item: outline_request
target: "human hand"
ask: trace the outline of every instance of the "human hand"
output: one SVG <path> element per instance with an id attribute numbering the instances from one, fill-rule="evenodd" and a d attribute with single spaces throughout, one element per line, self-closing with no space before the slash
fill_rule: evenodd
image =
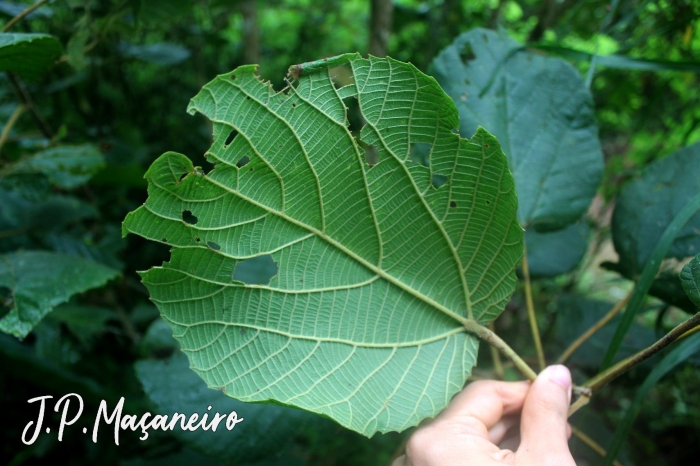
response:
<path id="1" fill-rule="evenodd" d="M 395 460 L 392 466 L 497 466 L 501 465 L 532 466 L 576 466 L 567 444 L 571 432 L 567 420 L 567 413 L 571 398 L 572 379 L 569 370 L 563 366 L 551 366 L 544 369 L 533 383 L 527 382 L 478 381 L 472 383 L 455 397 L 447 408 L 428 424 L 417 429 L 410 438 L 406 447 L 406 454 Z M 499 447 L 511 427 L 519 423 L 520 427 L 520 442 L 515 452 Z"/>

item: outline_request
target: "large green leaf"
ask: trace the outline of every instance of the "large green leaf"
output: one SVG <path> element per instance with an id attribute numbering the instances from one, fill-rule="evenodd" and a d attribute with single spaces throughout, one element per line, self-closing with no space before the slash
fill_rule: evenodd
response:
<path id="1" fill-rule="evenodd" d="M 62 52 L 61 44 L 55 37 L 45 34 L 13 33 L 0 33 L 0 71 L 14 72 L 27 79 L 37 79 L 50 67 L 51 67 Z"/>
<path id="2" fill-rule="evenodd" d="M 104 157 L 96 147 L 90 144 L 82 145 L 61 145 L 41 151 L 21 160 L 3 171 L 4 175 L 40 173 L 47 177 L 52 184 L 65 189 L 72 189 L 85 183 L 97 172 L 105 166 Z"/>
<path id="3" fill-rule="evenodd" d="M 436 57 L 432 64 L 432 72 L 459 109 L 462 136 L 470 134 L 481 125 L 498 138 L 509 161 L 518 192 L 520 221 L 525 225 L 532 225 L 540 229 L 558 229 L 576 220 L 586 211 L 602 178 L 603 163 L 591 96 L 578 72 L 564 60 L 542 56 L 525 50 L 503 31 L 475 29 L 460 36 Z"/>
<path id="4" fill-rule="evenodd" d="M 700 254 L 698 254 L 687 264 L 686 264 L 681 272 L 680 277 L 684 291 L 696 307 L 700 308 Z"/>
<path id="5" fill-rule="evenodd" d="M 202 113 L 213 122 L 214 142 L 206 155 L 217 167 L 206 175 L 185 156 L 170 152 L 157 159 L 147 173 L 149 196 L 145 204 L 125 218 L 124 230 L 173 246 L 171 261 L 142 274 L 143 281 L 195 370 L 209 385 L 245 402 L 273 400 L 329 416 L 345 426 L 364 434 L 405 429 L 439 412 L 462 387 L 476 360 L 477 340 L 463 331 L 468 318 L 485 324 L 501 313 L 515 286 L 514 266 L 522 257 L 522 231 L 516 219 L 517 203 L 513 180 L 498 141 L 481 128 L 469 142 L 451 131 L 459 126 L 457 110 L 435 81 L 408 63 L 349 54 L 339 59 L 349 61 L 355 80 L 351 85 L 336 90 L 324 62 L 301 70 L 301 76 L 287 92 L 277 93 L 255 76 L 255 66 L 244 66 L 214 79 L 192 100 L 189 111 Z M 356 98 L 366 123 L 360 134 L 362 144 L 376 147 L 380 162 L 369 166 L 359 144 L 348 130 L 343 98 Z M 275 262 L 279 272 L 265 284 L 247 284 L 237 271 L 253 257 Z M 431 145 L 429 167 L 411 161 L 412 145 Z M 446 181 L 437 189 L 432 179 Z"/>
<path id="6" fill-rule="evenodd" d="M 642 170 L 640 174 L 625 185 L 618 197 L 612 220 L 612 231 L 615 248 L 619 256 L 618 268 L 626 277 L 635 278 L 645 266 L 655 246 L 668 225 L 681 210 L 700 190 L 700 143 L 685 148 L 651 164 Z M 696 255 L 700 250 L 700 212 L 697 212 L 685 225 L 675 239 L 666 256 L 680 259 Z"/>
<path id="7" fill-rule="evenodd" d="M 580 262 L 587 250 L 590 229 L 587 223 L 581 221 L 554 232 L 538 232 L 534 229 L 528 229 L 525 234 L 525 241 L 527 246 L 528 264 L 531 277 L 550 277 L 566 273 L 574 269 Z"/>
<path id="8" fill-rule="evenodd" d="M 11 291 L 11 303 L 9 313 L 0 320 L 0 330 L 23 339 L 32 329 L 53 307 L 66 301 L 73 295 L 100 286 L 118 275 L 117 271 L 99 264 L 77 257 L 41 251 L 20 251 L 0 256 L 0 287 L 8 287 Z"/>

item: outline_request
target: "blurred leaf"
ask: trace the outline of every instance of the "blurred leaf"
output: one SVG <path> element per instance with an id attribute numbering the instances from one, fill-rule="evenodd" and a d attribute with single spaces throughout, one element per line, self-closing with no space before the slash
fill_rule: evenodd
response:
<path id="1" fill-rule="evenodd" d="M 95 338 L 104 332 L 108 320 L 115 320 L 119 317 L 116 312 L 110 309 L 94 306 L 86 306 L 70 304 L 66 304 L 57 307 L 47 316 L 46 320 L 55 321 L 64 324 L 73 335 L 84 347 L 89 348 L 92 344 Z"/>
<path id="2" fill-rule="evenodd" d="M 143 386 L 144 390 L 158 413 L 171 415 L 176 412 L 182 413 L 189 417 L 193 413 L 208 412 L 210 419 L 215 413 L 226 414 L 235 411 L 240 419 L 245 419 L 230 431 L 226 429 L 224 419 L 215 432 L 200 429 L 194 432 L 181 430 L 179 425 L 173 432 L 184 444 L 211 457 L 230 463 L 238 464 L 260 460 L 283 450 L 285 446 L 289 445 L 295 434 L 303 429 L 305 423 L 316 420 L 316 416 L 304 411 L 268 404 L 247 404 L 228 397 L 220 391 L 208 388 L 202 379 L 190 369 L 188 361 L 184 354 L 178 351 L 170 360 L 143 360 L 136 363 L 135 367 L 137 375 Z"/>
<path id="3" fill-rule="evenodd" d="M 0 33 L 0 71 L 13 72 L 26 79 L 33 80 L 38 78 L 53 65 L 62 52 L 61 44 L 55 37 L 46 34 Z"/>
<path id="4" fill-rule="evenodd" d="M 66 51 L 69 64 L 77 71 L 83 70 L 87 65 L 87 61 L 84 52 L 85 46 L 90 36 L 90 31 L 86 28 L 81 28 L 76 31 L 66 45 Z"/>
<path id="5" fill-rule="evenodd" d="M 206 174 L 182 154 L 167 151 L 148 169 L 149 196 L 144 205 L 125 217 L 124 230 L 173 246 L 170 261 L 141 274 L 142 280 L 198 374 L 212 385 L 243 401 L 278 401 L 329 416 L 344 426 L 371 437 L 375 432 L 402 431 L 439 412 L 462 387 L 476 360 L 477 339 L 464 331 L 466 325 L 490 322 L 502 312 L 514 289 L 514 267 L 522 255 L 522 230 L 517 222 L 514 184 L 498 141 L 480 127 L 469 141 L 450 131 L 459 124 L 457 110 L 435 81 L 411 65 L 390 59 L 349 54 L 303 65 L 293 92 L 275 94 L 254 74 L 257 66 L 244 66 L 214 79 L 192 100 L 188 111 L 205 114 L 213 123 L 214 141 L 206 156 L 218 165 Z M 341 97 L 355 97 L 367 122 L 360 135 L 365 144 L 378 146 L 381 161 L 371 168 L 345 122 L 345 107 Z M 352 68 L 355 82 L 336 92 L 328 69 L 346 62 Z M 411 143 L 432 144 L 430 169 L 408 160 Z M 264 266 L 266 274 L 252 278 L 245 265 Z M 442 175 L 447 181 L 436 189 L 433 175 Z M 405 409 L 405 399 L 416 399 L 415 407 Z M 280 271 L 270 278 L 275 262 Z"/>
<path id="6" fill-rule="evenodd" d="M 71 189 L 86 183 L 91 177 L 105 166 L 104 157 L 96 147 L 90 144 L 82 145 L 61 145 L 38 152 L 17 162 L 4 170 L 5 175 L 36 173 L 43 173 L 53 185 L 65 189 Z"/>
<path id="7" fill-rule="evenodd" d="M 0 234 L 6 229 L 20 230 L 26 233 L 37 233 L 41 230 L 58 229 L 66 225 L 88 218 L 95 218 L 98 214 L 97 210 L 92 206 L 75 197 L 56 194 L 43 201 L 32 202 L 27 200 L 17 192 L 9 192 L 0 189 Z"/>
<path id="8" fill-rule="evenodd" d="M 182 62 L 189 58 L 191 52 L 184 47 L 176 44 L 166 43 L 160 43 L 156 44 L 143 45 L 123 44 L 120 48 L 121 52 L 126 56 L 158 65 L 174 65 Z"/>
<path id="9" fill-rule="evenodd" d="M 148 328 L 146 333 L 141 341 L 140 348 L 141 352 L 144 356 L 157 355 L 155 356 L 170 355 L 179 349 L 176 341 L 172 335 L 172 329 L 162 318 L 156 318 Z"/>
<path id="10" fill-rule="evenodd" d="M 576 221 L 587 209 L 602 179 L 603 161 L 591 96 L 578 72 L 564 60 L 545 57 L 525 51 L 503 31 L 499 32 L 482 29 L 475 29 L 460 36 L 437 56 L 431 66 L 431 71 L 459 109 L 461 135 L 471 135 L 477 126 L 482 126 L 498 138 L 509 161 L 509 165 L 515 179 L 518 196 L 518 216 L 521 224 L 533 226 L 539 230 L 556 230 Z"/>
<path id="11" fill-rule="evenodd" d="M 533 229 L 528 229 L 525 233 L 525 238 L 527 249 L 529 271 L 532 277 L 551 277 L 569 272 L 577 266 L 587 251 L 590 228 L 586 222 L 580 221 L 561 230 L 553 232 L 540 233 Z"/>
<path id="12" fill-rule="evenodd" d="M 669 372 L 695 354 L 700 350 L 700 333 L 696 333 L 682 340 L 665 351 L 663 359 L 657 363 L 655 367 L 638 389 L 634 399 L 631 404 L 627 409 L 624 417 L 617 427 L 613 439 L 606 449 L 607 455 L 604 462 L 604 466 L 610 466 L 616 458 L 632 428 L 635 420 L 646 402 L 649 391 Z"/>
<path id="13" fill-rule="evenodd" d="M 662 300 L 671 305 L 690 313 L 695 312 L 696 308 L 695 304 L 691 301 L 684 291 L 682 284 L 679 280 L 678 273 L 674 271 L 661 271 L 655 278 L 649 290 L 649 294 Z"/>
<path id="14" fill-rule="evenodd" d="M 6 287 L 12 290 L 12 301 L 9 313 L 0 320 L 0 329 L 21 339 L 25 337 L 39 321 L 57 305 L 66 301 L 73 295 L 102 285 L 117 276 L 118 272 L 99 264 L 75 257 L 43 251 L 20 251 L 0 256 L 0 287 Z"/>
<path id="15" fill-rule="evenodd" d="M 687 295 L 697 307 L 700 307 L 700 254 L 698 254 L 687 264 L 684 267 L 680 275 L 680 279 L 684 290 Z"/>
<path id="16" fill-rule="evenodd" d="M 612 220 L 612 232 L 615 248 L 619 256 L 619 268 L 626 277 L 633 279 L 641 272 L 666 228 L 691 198 L 700 192 L 700 143 L 680 150 L 645 167 L 640 174 L 626 184 L 618 196 Z M 700 212 L 697 212 L 683 227 L 664 256 L 680 259 L 696 255 L 700 250 Z"/>
<path id="17" fill-rule="evenodd" d="M 700 61 L 687 61 L 653 60 L 636 58 L 620 55 L 595 55 L 595 62 L 596 66 L 602 66 L 611 68 L 650 71 L 663 71 L 667 70 L 684 71 L 700 73 Z M 531 48 L 546 51 L 564 57 L 586 62 L 590 62 L 593 58 L 594 54 L 557 45 L 533 43 L 527 44 L 527 48 Z"/>

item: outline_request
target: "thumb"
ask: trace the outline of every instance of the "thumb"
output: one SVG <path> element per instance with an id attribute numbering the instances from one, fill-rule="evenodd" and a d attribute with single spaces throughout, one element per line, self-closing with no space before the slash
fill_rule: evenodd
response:
<path id="1" fill-rule="evenodd" d="M 524 464 L 551 465 L 575 465 L 568 448 L 567 431 L 568 410 L 571 398 L 572 379 L 569 370 L 563 365 L 548 366 L 541 372 L 530 388 L 525 399 L 522 412 L 521 427 L 521 443 L 517 453 L 518 458 L 522 460 Z"/>

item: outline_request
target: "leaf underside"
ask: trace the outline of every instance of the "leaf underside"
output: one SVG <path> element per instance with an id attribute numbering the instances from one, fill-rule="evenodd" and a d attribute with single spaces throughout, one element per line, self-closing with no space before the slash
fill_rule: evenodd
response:
<path id="1" fill-rule="evenodd" d="M 698 310 L 700 310 L 700 254 L 698 254 L 688 263 L 683 268 L 680 275 L 680 279 L 684 290 L 690 300 L 691 300 Z"/>
<path id="2" fill-rule="evenodd" d="M 0 71 L 14 72 L 26 79 L 36 80 L 53 65 L 55 61 L 60 55 L 62 51 L 60 43 L 55 37 L 45 34 L 13 33 L 0 33 Z"/>
<path id="3" fill-rule="evenodd" d="M 517 201 L 506 159 L 496 139 L 480 127 L 470 142 L 453 132 L 459 124 L 456 108 L 435 81 L 412 66 L 391 59 L 348 57 L 355 82 L 336 90 L 329 69 L 304 74 L 285 92 L 276 93 L 254 75 L 255 66 L 243 66 L 208 83 L 190 104 L 189 113 L 200 112 L 213 122 L 214 141 L 206 156 L 216 167 L 206 175 L 184 155 L 169 152 L 157 159 L 147 173 L 149 196 L 145 204 L 125 218 L 124 230 L 173 246 L 171 261 L 142 274 L 143 281 L 195 370 L 210 385 L 241 401 L 274 401 L 326 415 L 349 428 L 369 436 L 378 431 L 403 430 L 440 411 L 462 387 L 476 361 L 478 342 L 464 331 L 462 324 L 469 317 L 485 324 L 500 314 L 514 289 L 514 267 L 522 255 L 522 230 L 516 219 Z M 244 283 L 236 268 L 269 256 L 279 269 L 267 284 Z M 366 122 L 357 139 L 348 130 L 344 99 L 355 98 Z M 410 161 L 415 144 L 430 145 L 429 166 Z M 380 161 L 370 166 L 361 147 L 373 146 Z M 448 181 L 436 188 L 438 177 Z"/>

